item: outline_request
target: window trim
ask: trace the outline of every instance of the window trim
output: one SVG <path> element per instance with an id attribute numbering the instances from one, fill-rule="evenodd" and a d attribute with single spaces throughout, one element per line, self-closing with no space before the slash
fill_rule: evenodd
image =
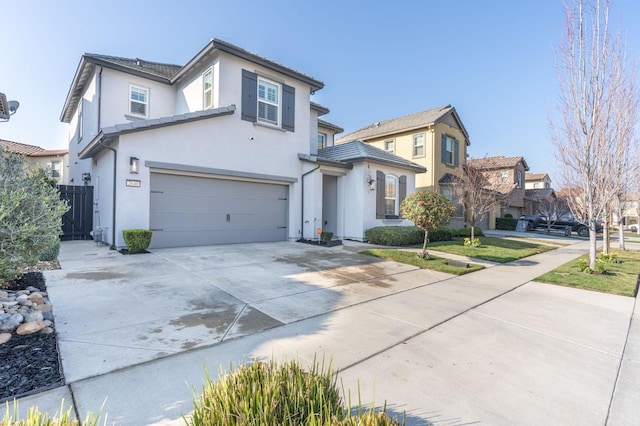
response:
<path id="1" fill-rule="evenodd" d="M 283 85 L 281 83 L 258 74 L 257 77 L 257 92 L 256 96 L 257 106 L 257 122 L 270 126 L 273 126 L 279 128 L 282 126 L 282 107 Z M 265 98 L 260 98 L 260 89 L 261 81 L 277 87 L 277 102 L 272 102 Z M 267 105 L 276 106 L 276 120 L 275 122 L 265 117 L 261 117 L 260 110 L 260 103 Z"/>
<path id="2" fill-rule="evenodd" d="M 213 67 L 209 67 L 202 75 L 202 82 L 203 104 L 203 109 L 209 109 L 213 108 L 213 83 L 214 85 L 213 79 L 214 75 L 213 71 Z M 206 88 L 206 81 L 207 75 L 211 75 L 211 80 L 209 89 Z M 206 101 L 208 92 L 210 104 L 208 106 Z"/>
<path id="3" fill-rule="evenodd" d="M 412 158 L 424 158 L 426 155 L 425 141 L 426 139 L 425 133 L 418 133 L 413 135 L 412 156 Z M 421 146 L 422 150 L 422 154 L 417 154 L 415 149 L 419 146 L 416 145 L 416 141 L 418 137 L 422 137 L 422 142 Z"/>
<path id="4" fill-rule="evenodd" d="M 521 189 L 525 187 L 524 186 L 523 174 L 521 170 L 516 170 L 516 180 L 517 188 Z"/>
<path id="5" fill-rule="evenodd" d="M 445 142 L 444 147 L 446 152 L 448 156 L 448 159 L 445 164 L 452 165 L 454 164 L 454 158 L 453 160 L 454 152 L 454 141 L 455 139 L 448 135 L 445 135 Z M 450 142 L 450 151 L 447 146 Z"/>
<path id="6" fill-rule="evenodd" d="M 59 179 L 61 176 L 61 165 L 62 167 L 61 161 L 57 160 L 56 161 L 52 161 L 51 164 L 50 177 L 54 178 L 55 179 Z M 58 167 L 57 171 L 54 166 L 55 165 L 56 165 L 56 163 Z M 57 173 L 57 176 L 54 176 L 54 172 Z"/>
<path id="7" fill-rule="evenodd" d="M 501 171 L 501 183 L 505 183 L 503 184 L 509 183 L 509 172 L 508 170 L 505 170 Z"/>
<path id="8" fill-rule="evenodd" d="M 326 133 L 318 132 L 317 137 L 318 135 L 318 149 L 321 149 L 326 147 L 327 145 L 328 136 Z M 321 140 L 322 137 L 322 142 Z"/>
<path id="9" fill-rule="evenodd" d="M 399 216 L 398 208 L 399 188 L 399 178 L 393 174 L 385 174 L 385 218 L 394 218 Z M 393 196 L 388 196 L 387 187 L 391 178 L 395 188 Z M 393 213 L 389 214 L 387 202 L 389 200 L 393 200 L 394 206 Z"/>
<path id="10" fill-rule="evenodd" d="M 388 139 L 384 141 L 384 151 L 388 153 L 395 154 L 395 139 Z M 393 149 L 388 149 L 388 144 L 391 144 L 392 148 Z"/>
<path id="11" fill-rule="evenodd" d="M 150 89 L 139 85 L 133 84 L 129 84 L 128 109 L 128 115 L 137 118 L 149 118 L 149 107 Z M 141 91 L 145 93 L 146 101 L 133 100 L 132 96 L 134 89 Z M 132 106 L 133 101 L 134 102 L 144 105 L 145 115 L 133 111 Z"/>

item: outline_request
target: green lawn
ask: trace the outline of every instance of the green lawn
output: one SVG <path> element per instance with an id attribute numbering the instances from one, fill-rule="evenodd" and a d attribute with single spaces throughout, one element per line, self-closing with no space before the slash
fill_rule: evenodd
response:
<path id="1" fill-rule="evenodd" d="M 456 275 L 460 275 L 476 271 L 485 268 L 481 265 L 469 264 L 469 268 L 450 265 L 448 264 L 449 260 L 431 255 L 429 260 L 422 259 L 418 253 L 414 252 L 392 249 L 370 249 L 362 252 L 363 254 L 394 261 L 411 265 L 424 269 L 428 269 Z"/>
<path id="2" fill-rule="evenodd" d="M 548 251 L 557 248 L 549 245 L 523 241 L 514 239 L 507 239 L 484 236 L 479 238 L 481 243 L 480 247 L 464 247 L 463 240 L 458 238 L 451 241 L 446 241 L 430 243 L 427 248 L 439 251 L 480 259 L 501 263 L 506 263 L 536 254 Z"/>
<path id="3" fill-rule="evenodd" d="M 535 279 L 536 281 L 596 291 L 625 296 L 633 296 L 640 271 L 640 251 L 628 251 L 617 252 L 619 263 L 606 263 L 606 272 L 603 274 L 589 274 L 579 271 L 577 266 L 579 259 L 588 259 L 588 255 L 583 256 Z"/>

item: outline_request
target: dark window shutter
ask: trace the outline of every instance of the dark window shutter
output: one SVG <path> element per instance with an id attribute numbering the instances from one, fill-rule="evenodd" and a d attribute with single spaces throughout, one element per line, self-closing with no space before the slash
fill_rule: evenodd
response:
<path id="1" fill-rule="evenodd" d="M 403 201 L 406 197 L 407 187 L 407 176 L 402 174 L 399 178 L 399 191 L 398 198 L 399 196 L 398 202 L 399 207 Z"/>
<path id="2" fill-rule="evenodd" d="M 454 143 L 454 154 L 453 152 L 454 158 L 454 165 L 457 166 L 459 165 L 459 140 L 456 139 Z"/>
<path id="3" fill-rule="evenodd" d="M 446 148 L 446 135 L 442 134 L 441 137 L 441 162 L 445 164 L 447 164 L 448 160 L 447 162 L 448 158 Z"/>
<path id="4" fill-rule="evenodd" d="M 377 171 L 376 174 L 376 219 L 384 219 L 386 214 L 385 201 L 385 174 L 381 171 Z"/>
<path id="5" fill-rule="evenodd" d="M 294 131 L 295 123 L 295 88 L 287 85 L 283 85 L 283 93 L 282 116 L 282 129 L 289 131 Z"/>
<path id="6" fill-rule="evenodd" d="M 242 71 L 242 104 L 241 119 L 252 122 L 257 122 L 257 75 L 244 69 Z"/>

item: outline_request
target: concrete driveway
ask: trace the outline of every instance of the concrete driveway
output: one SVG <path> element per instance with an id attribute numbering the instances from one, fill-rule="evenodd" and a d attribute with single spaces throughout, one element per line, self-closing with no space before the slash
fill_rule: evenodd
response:
<path id="1" fill-rule="evenodd" d="M 78 413 L 97 410 L 104 401 L 109 421 L 119 425 L 183 424 L 181 415 L 190 413 L 194 387 L 199 390 L 206 369 L 212 373 L 230 364 L 255 359 L 297 359 L 307 366 L 317 357 L 332 361 L 354 402 L 360 387 L 363 403 L 385 404 L 392 413 L 405 413 L 409 425 L 457 425 L 481 423 L 494 425 L 537 424 L 635 425 L 640 417 L 640 336 L 635 299 L 531 282 L 535 277 L 586 252 L 588 243 L 584 242 L 459 277 L 422 270 L 357 254 L 358 246 L 320 248 L 294 243 L 279 243 L 155 250 L 152 254 L 125 256 L 88 242 L 64 242 L 60 258 L 63 269 L 46 273 L 68 386 L 21 400 L 23 408 L 33 404 L 53 412 L 60 407 L 60 399 L 73 400 Z"/>

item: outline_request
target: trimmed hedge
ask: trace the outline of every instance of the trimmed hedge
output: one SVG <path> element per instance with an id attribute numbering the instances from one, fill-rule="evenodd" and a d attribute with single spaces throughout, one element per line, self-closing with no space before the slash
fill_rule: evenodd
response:
<path id="1" fill-rule="evenodd" d="M 143 229 L 131 229 L 129 230 L 123 230 L 123 237 L 130 253 L 139 253 L 145 251 L 149 246 L 151 241 L 152 235 L 152 231 Z"/>
<path id="2" fill-rule="evenodd" d="M 39 260 L 42 261 L 52 261 L 58 258 L 60 247 L 60 241 L 58 238 L 54 243 L 44 250 L 39 254 Z"/>
<path id="3" fill-rule="evenodd" d="M 471 229 L 469 228 L 462 228 L 457 231 L 457 236 L 465 238 L 467 238 L 471 236 Z M 482 229 L 475 227 L 474 228 L 474 237 L 484 236 Z"/>
<path id="4" fill-rule="evenodd" d="M 515 231 L 517 225 L 518 219 L 512 218 L 508 218 L 504 217 L 506 218 L 496 218 L 496 229 L 499 230 L 504 230 Z"/>
<path id="5" fill-rule="evenodd" d="M 415 226 L 382 226 L 369 229 L 365 231 L 365 237 L 369 243 L 390 246 L 398 246 L 422 244 L 424 240 L 424 231 Z M 429 241 L 433 242 L 440 241 L 450 241 L 457 235 L 457 231 L 448 227 L 443 227 L 429 232 Z"/>

